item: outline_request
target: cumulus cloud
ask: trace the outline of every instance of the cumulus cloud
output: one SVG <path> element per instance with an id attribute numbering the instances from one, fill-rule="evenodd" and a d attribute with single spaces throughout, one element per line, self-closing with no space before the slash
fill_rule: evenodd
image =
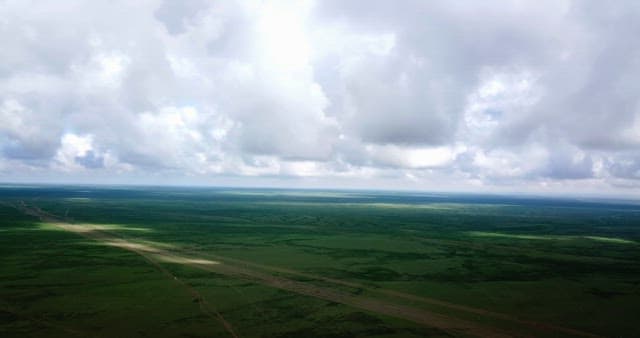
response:
<path id="1" fill-rule="evenodd" d="M 249 182 L 293 186 L 370 187 L 472 190 L 502 188 L 521 191 L 556 190 L 632 191 L 639 182 L 640 144 L 640 45 L 634 42 L 640 31 L 640 6 L 637 2 L 553 1 L 426 2 L 422 1 L 274 1 L 270 2 L 178 0 L 29 2 L 0 0 L 0 150 L 0 179 L 10 181 L 64 177 L 69 181 L 86 174 L 113 182 L 134 183 L 145 177 L 189 178 L 196 183 Z"/>

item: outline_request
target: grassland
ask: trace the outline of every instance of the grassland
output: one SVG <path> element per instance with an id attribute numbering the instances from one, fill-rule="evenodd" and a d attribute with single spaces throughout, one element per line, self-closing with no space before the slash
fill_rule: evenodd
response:
<path id="1" fill-rule="evenodd" d="M 107 187 L 42 187 L 8 186 L 0 188 L 0 337 L 7 337 L 136 337 L 348 337 L 551 336 L 564 337 L 593 336 L 640 337 L 640 329 L 634 321 L 640 311 L 640 205 L 627 201 L 591 201 L 514 197 L 404 193 L 281 190 Z"/>

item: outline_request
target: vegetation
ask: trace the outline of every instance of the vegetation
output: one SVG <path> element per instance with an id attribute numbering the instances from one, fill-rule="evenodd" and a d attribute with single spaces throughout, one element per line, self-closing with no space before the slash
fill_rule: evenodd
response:
<path id="1" fill-rule="evenodd" d="M 640 310 L 640 205 L 627 201 L 596 201 L 447 194 L 239 189 L 4 186 L 0 190 L 0 337 L 138 336 L 143 337 L 326 337 L 523 336 L 640 336 L 640 330 L 634 320 Z"/>

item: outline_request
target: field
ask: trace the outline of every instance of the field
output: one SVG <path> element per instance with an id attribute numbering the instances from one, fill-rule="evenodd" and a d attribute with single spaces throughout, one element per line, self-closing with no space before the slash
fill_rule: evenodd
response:
<path id="1" fill-rule="evenodd" d="M 195 188 L 43 186 L 0 186 L 0 337 L 474 337 L 525 336 L 542 337 L 639 337 L 640 289 L 640 202 L 617 200 L 583 200 L 450 194 L 350 191 Z"/>

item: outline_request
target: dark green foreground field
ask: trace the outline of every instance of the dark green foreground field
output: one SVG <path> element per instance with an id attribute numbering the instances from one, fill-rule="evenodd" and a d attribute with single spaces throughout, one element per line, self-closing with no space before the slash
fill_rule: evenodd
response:
<path id="1" fill-rule="evenodd" d="M 45 187 L 9 186 L 0 189 L 0 337 L 388 337 L 505 336 L 589 336 L 640 337 L 640 204 L 622 201 L 589 201 L 464 195 L 236 189 Z"/>

